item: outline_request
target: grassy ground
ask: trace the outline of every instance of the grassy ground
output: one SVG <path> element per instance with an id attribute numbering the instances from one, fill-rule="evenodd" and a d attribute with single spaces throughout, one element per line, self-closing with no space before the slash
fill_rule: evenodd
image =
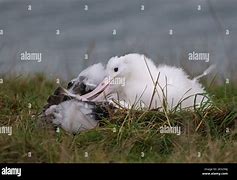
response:
<path id="1" fill-rule="evenodd" d="M 30 78 L 21 77 L 4 79 L 3 84 L 0 84 L 0 127 L 7 126 L 11 126 L 13 131 L 13 135 L 0 134 L 0 162 L 189 162 L 237 162 L 237 129 L 235 124 L 237 124 L 237 89 L 229 85 L 218 87 L 212 87 L 207 90 L 214 95 L 214 106 L 207 110 L 196 109 L 194 112 L 188 111 L 169 113 L 168 117 L 172 125 L 180 125 L 183 133 L 179 136 L 174 134 L 160 134 L 159 127 L 167 123 L 167 116 L 163 113 L 156 111 L 146 111 L 142 112 L 130 111 L 118 111 L 109 118 L 102 121 L 100 127 L 74 136 L 63 131 L 56 132 L 49 126 L 40 126 L 37 122 L 37 116 L 41 111 L 43 106 L 46 102 L 47 98 L 54 90 L 57 86 L 54 80 L 46 80 L 41 74 L 34 77 Z M 32 105 L 30 110 L 28 102 Z"/>

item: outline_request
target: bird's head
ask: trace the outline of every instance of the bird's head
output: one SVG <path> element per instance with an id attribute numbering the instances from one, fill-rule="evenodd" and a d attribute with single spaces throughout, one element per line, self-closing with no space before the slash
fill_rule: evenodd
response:
<path id="1" fill-rule="evenodd" d="M 87 68 L 80 73 L 77 78 L 71 80 L 68 84 L 67 88 L 72 94 L 76 94 L 83 95 L 88 93 L 94 90 L 103 79 L 104 79 L 105 75 L 105 71 L 104 66 L 100 63 L 96 64 L 95 64 Z"/>
<path id="2" fill-rule="evenodd" d="M 112 94 L 116 94 L 120 92 L 121 88 L 124 88 L 131 78 L 134 79 L 132 80 L 137 79 L 137 80 L 143 76 L 144 70 L 145 65 L 144 56 L 139 54 L 129 54 L 124 56 L 118 57 L 112 57 L 108 62 L 106 68 L 106 75 L 105 79 L 101 82 L 95 90 L 85 96 L 85 98 L 89 98 L 91 100 L 99 100 L 104 99 L 105 96 Z"/>

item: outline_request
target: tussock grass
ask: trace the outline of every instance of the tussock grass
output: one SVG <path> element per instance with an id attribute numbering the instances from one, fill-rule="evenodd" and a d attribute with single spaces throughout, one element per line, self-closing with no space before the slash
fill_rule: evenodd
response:
<path id="1" fill-rule="evenodd" d="M 208 91 L 214 95 L 213 100 L 213 106 L 207 109 L 197 108 L 193 111 L 186 110 L 167 112 L 166 113 L 153 110 L 146 111 L 124 110 L 119 110 L 114 113 L 111 113 L 109 118 L 101 121 L 100 127 L 74 136 L 62 130 L 56 132 L 51 126 L 42 126 L 38 123 L 38 119 L 37 115 L 42 111 L 42 107 L 46 102 L 47 98 L 54 90 L 57 86 L 56 81 L 47 79 L 42 75 L 38 74 L 30 78 L 21 77 L 4 79 L 4 83 L 0 85 L 0 127 L 5 126 L 12 126 L 14 132 L 10 137 L 6 134 L 0 134 L 0 162 L 189 162 L 237 162 L 237 130 L 236 126 L 237 122 L 237 110 L 236 106 L 237 98 L 237 89 L 230 85 L 209 87 Z M 173 134 L 160 134 L 160 127 L 167 124 L 167 115 L 172 126 L 180 126 L 182 132 L 180 136 Z M 32 106 L 29 110 L 29 102 Z M 31 151 L 31 157 L 28 156 Z"/>

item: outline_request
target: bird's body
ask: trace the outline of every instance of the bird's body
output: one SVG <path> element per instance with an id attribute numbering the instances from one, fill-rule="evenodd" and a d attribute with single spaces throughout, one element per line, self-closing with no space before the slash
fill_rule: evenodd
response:
<path id="1" fill-rule="evenodd" d="M 48 108 L 45 112 L 45 115 L 48 116 L 53 115 L 52 122 L 53 124 L 61 127 L 65 130 L 69 132 L 74 133 L 80 132 L 85 130 L 94 128 L 97 126 L 98 122 L 93 115 L 93 109 L 95 109 L 95 107 L 84 102 L 78 101 L 74 99 L 66 101 L 65 101 L 61 103 L 58 105 L 53 105 Z"/>
<path id="2" fill-rule="evenodd" d="M 87 102 L 79 101 L 75 99 L 71 99 L 60 103 L 61 104 L 50 106 L 45 112 L 45 116 L 50 118 L 50 120 L 53 124 L 62 128 L 67 131 L 75 134 L 76 133 L 84 131 L 95 128 L 98 124 L 101 119 L 106 117 L 108 116 L 108 112 L 107 108 L 109 108 L 107 104 L 91 102 Z"/>
<path id="3" fill-rule="evenodd" d="M 139 107 L 146 108 L 162 108 L 166 104 L 166 108 L 171 109 L 179 105 L 183 108 L 192 107 L 201 105 L 201 103 L 206 101 L 207 99 L 204 94 L 206 93 L 204 89 L 200 83 L 195 79 L 189 79 L 188 75 L 180 68 L 164 65 L 156 66 L 151 59 L 149 59 L 143 55 L 137 54 L 129 54 L 124 56 L 118 57 L 114 57 L 109 60 L 106 70 L 107 74 L 107 78 L 111 79 L 116 78 L 121 78 L 125 79 L 125 87 L 120 84 L 109 83 L 108 87 L 104 90 L 104 94 L 96 98 L 96 100 L 101 100 L 102 97 L 110 96 L 117 101 L 127 102 L 125 103 L 129 105 L 126 107 L 131 107 L 135 105 Z"/>

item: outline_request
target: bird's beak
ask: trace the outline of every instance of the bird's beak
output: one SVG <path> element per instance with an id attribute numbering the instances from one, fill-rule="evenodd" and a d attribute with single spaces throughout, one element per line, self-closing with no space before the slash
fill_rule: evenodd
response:
<path id="1" fill-rule="evenodd" d="M 109 78 L 106 77 L 93 91 L 82 96 L 81 96 L 84 100 L 84 98 L 90 101 L 97 101 L 104 100 L 107 94 L 108 95 L 110 92 L 110 87 L 109 89 L 110 83 Z"/>

